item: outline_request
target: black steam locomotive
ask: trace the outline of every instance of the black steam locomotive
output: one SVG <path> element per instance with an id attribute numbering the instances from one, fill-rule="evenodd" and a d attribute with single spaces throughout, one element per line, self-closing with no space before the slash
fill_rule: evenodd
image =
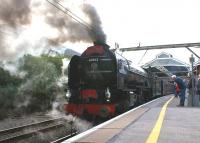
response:
<path id="1" fill-rule="evenodd" d="M 105 118 L 114 116 L 118 114 L 126 111 L 137 104 L 144 102 L 155 96 L 153 93 L 155 85 L 154 78 L 151 73 L 152 72 L 147 72 L 140 68 L 137 68 L 131 65 L 131 62 L 126 59 L 122 56 L 116 52 L 110 50 L 108 45 L 104 44 L 94 44 L 94 46 L 89 47 L 83 52 L 81 56 L 73 56 L 70 62 L 69 66 L 68 75 L 69 79 L 68 83 L 69 89 L 71 95 L 68 100 L 68 102 L 65 106 L 65 110 L 70 113 L 74 114 L 78 116 L 97 116 Z"/>

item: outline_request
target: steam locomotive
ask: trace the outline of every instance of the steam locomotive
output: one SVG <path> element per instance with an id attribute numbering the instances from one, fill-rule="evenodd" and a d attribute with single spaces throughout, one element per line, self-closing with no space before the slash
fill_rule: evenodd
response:
<path id="1" fill-rule="evenodd" d="M 89 47 L 83 52 L 81 56 L 73 56 L 69 64 L 68 75 L 68 83 L 70 95 L 68 99 L 68 102 L 65 107 L 66 112 L 82 117 L 86 117 L 90 116 L 94 117 L 107 118 L 117 115 L 126 111 L 137 104 L 142 103 L 150 99 L 155 95 L 154 88 L 156 87 L 154 78 L 151 73 L 146 71 L 141 68 L 137 68 L 129 61 L 121 55 L 114 51 L 110 50 L 108 45 L 103 43 L 104 44 L 95 43 L 93 46 Z"/>

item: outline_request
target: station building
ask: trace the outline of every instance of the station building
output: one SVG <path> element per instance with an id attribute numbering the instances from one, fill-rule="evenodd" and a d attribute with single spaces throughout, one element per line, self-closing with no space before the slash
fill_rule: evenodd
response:
<path id="1" fill-rule="evenodd" d="M 170 54 L 163 52 L 159 54 L 158 54 L 155 59 L 143 65 L 142 68 L 146 69 L 147 70 L 151 70 L 157 77 L 166 78 L 170 76 L 171 75 L 175 75 L 181 77 L 186 77 L 188 74 L 190 67 L 189 65 L 177 59 L 173 58 L 174 57 Z"/>
<path id="2" fill-rule="evenodd" d="M 157 82 L 157 86 L 162 86 L 162 88 L 156 88 L 159 89 L 163 90 L 161 91 L 153 91 L 164 95 L 169 93 L 167 92 L 174 90 L 171 88 L 174 88 L 174 84 L 170 82 L 171 80 L 171 76 L 174 75 L 175 75 L 184 79 L 187 80 L 188 73 L 190 70 L 190 65 L 179 60 L 174 58 L 173 57 L 171 54 L 163 52 L 159 53 L 161 54 L 156 55 L 155 59 L 152 60 L 142 66 L 143 69 L 150 72 L 154 75 L 154 77 L 158 79 Z"/>

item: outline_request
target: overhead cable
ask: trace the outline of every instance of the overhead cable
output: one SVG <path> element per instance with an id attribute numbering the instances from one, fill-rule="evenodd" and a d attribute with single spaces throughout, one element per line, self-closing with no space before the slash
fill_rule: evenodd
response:
<path id="1" fill-rule="evenodd" d="M 71 11 L 58 2 L 54 0 L 55 1 L 51 0 L 46 0 L 46 1 L 56 8 L 69 16 L 74 20 L 85 27 L 90 31 L 92 31 L 92 30 L 91 26 L 82 19 L 75 14 Z"/>

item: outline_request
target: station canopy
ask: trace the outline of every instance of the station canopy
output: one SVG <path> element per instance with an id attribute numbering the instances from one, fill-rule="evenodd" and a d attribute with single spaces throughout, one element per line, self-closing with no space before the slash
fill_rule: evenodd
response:
<path id="1" fill-rule="evenodd" d="M 188 75 L 189 69 L 189 65 L 185 63 L 174 58 L 173 57 L 172 55 L 164 52 L 162 52 L 156 56 L 156 58 L 149 62 L 143 65 L 142 68 L 147 70 L 148 71 L 150 70 L 152 72 L 158 77 L 165 78 L 163 77 L 168 77 L 172 75 L 174 75 L 182 77 L 186 77 Z"/>

